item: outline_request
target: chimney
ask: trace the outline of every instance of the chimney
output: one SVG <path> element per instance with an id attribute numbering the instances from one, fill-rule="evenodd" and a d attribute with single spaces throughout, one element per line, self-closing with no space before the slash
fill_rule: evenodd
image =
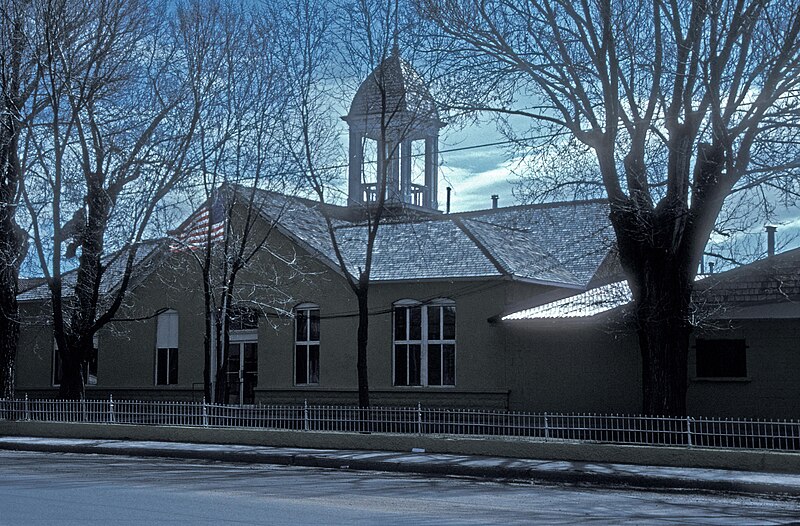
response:
<path id="1" fill-rule="evenodd" d="M 492 202 L 492 209 L 497 209 L 498 207 L 498 202 L 499 196 L 496 194 L 495 194 L 491 196 Z"/>
<path id="2" fill-rule="evenodd" d="M 771 225 L 766 225 L 765 229 L 767 233 L 767 253 L 768 257 L 775 256 L 775 233 L 778 227 Z"/>
<path id="3" fill-rule="evenodd" d="M 709 269 L 709 274 L 713 274 L 714 272 L 714 268 L 715 264 L 714 262 L 710 262 L 708 263 Z"/>
<path id="4" fill-rule="evenodd" d="M 452 191 L 451 187 L 447 187 L 446 190 L 446 214 L 450 214 L 451 202 L 451 191 Z"/>

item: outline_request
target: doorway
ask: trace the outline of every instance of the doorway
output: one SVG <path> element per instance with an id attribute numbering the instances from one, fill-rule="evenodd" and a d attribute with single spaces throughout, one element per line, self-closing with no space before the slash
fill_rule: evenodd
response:
<path id="1" fill-rule="evenodd" d="M 228 347 L 227 387 L 229 395 L 228 399 L 230 404 L 242 405 L 255 403 L 255 390 L 258 378 L 258 347 L 256 341 L 232 341 Z"/>

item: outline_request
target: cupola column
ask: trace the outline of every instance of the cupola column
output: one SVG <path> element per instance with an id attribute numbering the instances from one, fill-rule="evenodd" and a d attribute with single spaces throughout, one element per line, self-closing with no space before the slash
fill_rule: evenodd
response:
<path id="1" fill-rule="evenodd" d="M 424 206 L 433 209 L 438 209 L 437 187 L 438 179 L 438 134 L 426 137 L 425 142 L 425 187 Z"/>
<path id="2" fill-rule="evenodd" d="M 388 185 L 387 200 L 394 201 L 394 202 L 399 201 L 401 197 L 400 190 L 400 144 L 396 141 L 387 141 L 387 156 L 389 163 L 387 177 L 387 187 Z"/>
<path id="3" fill-rule="evenodd" d="M 348 196 L 349 204 L 363 204 L 364 200 L 364 194 L 362 186 L 363 152 L 363 136 L 351 127 L 349 134 L 349 173 Z"/>
<path id="4" fill-rule="evenodd" d="M 420 203 L 413 203 L 411 180 L 412 154 L 412 140 L 403 140 L 401 144 L 401 157 L 400 174 L 401 192 L 402 200 L 407 203 L 418 204 Z"/>

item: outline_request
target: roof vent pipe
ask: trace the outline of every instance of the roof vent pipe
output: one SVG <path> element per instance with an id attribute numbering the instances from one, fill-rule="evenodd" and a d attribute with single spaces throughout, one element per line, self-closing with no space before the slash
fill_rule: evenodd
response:
<path id="1" fill-rule="evenodd" d="M 768 257 L 775 256 L 775 233 L 778 227 L 771 225 L 766 225 L 765 229 L 767 233 L 767 253 Z"/>
<path id="2" fill-rule="evenodd" d="M 491 196 L 492 202 L 492 209 L 497 209 L 498 207 L 498 202 L 499 196 L 496 194 L 495 194 Z"/>
<path id="3" fill-rule="evenodd" d="M 448 214 L 450 213 L 451 205 L 451 191 L 452 191 L 451 187 L 447 187 L 446 190 L 446 213 Z"/>

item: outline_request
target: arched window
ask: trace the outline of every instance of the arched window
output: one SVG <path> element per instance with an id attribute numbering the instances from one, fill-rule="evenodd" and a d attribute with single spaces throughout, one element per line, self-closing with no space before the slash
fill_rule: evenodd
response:
<path id="1" fill-rule="evenodd" d="M 173 385 L 178 383 L 178 325 L 179 319 L 178 312 L 174 310 L 168 310 L 159 315 L 157 321 L 157 335 L 155 365 L 155 385 Z"/>
<path id="2" fill-rule="evenodd" d="M 303 303 L 294 308 L 295 320 L 295 385 L 318 385 L 320 376 L 320 310 L 318 305 L 309 303 Z"/>
<path id="3" fill-rule="evenodd" d="M 412 300 L 400 300 L 393 305 L 394 346 L 394 386 L 455 386 L 455 302 L 448 299 L 438 299 L 425 304 Z"/>

